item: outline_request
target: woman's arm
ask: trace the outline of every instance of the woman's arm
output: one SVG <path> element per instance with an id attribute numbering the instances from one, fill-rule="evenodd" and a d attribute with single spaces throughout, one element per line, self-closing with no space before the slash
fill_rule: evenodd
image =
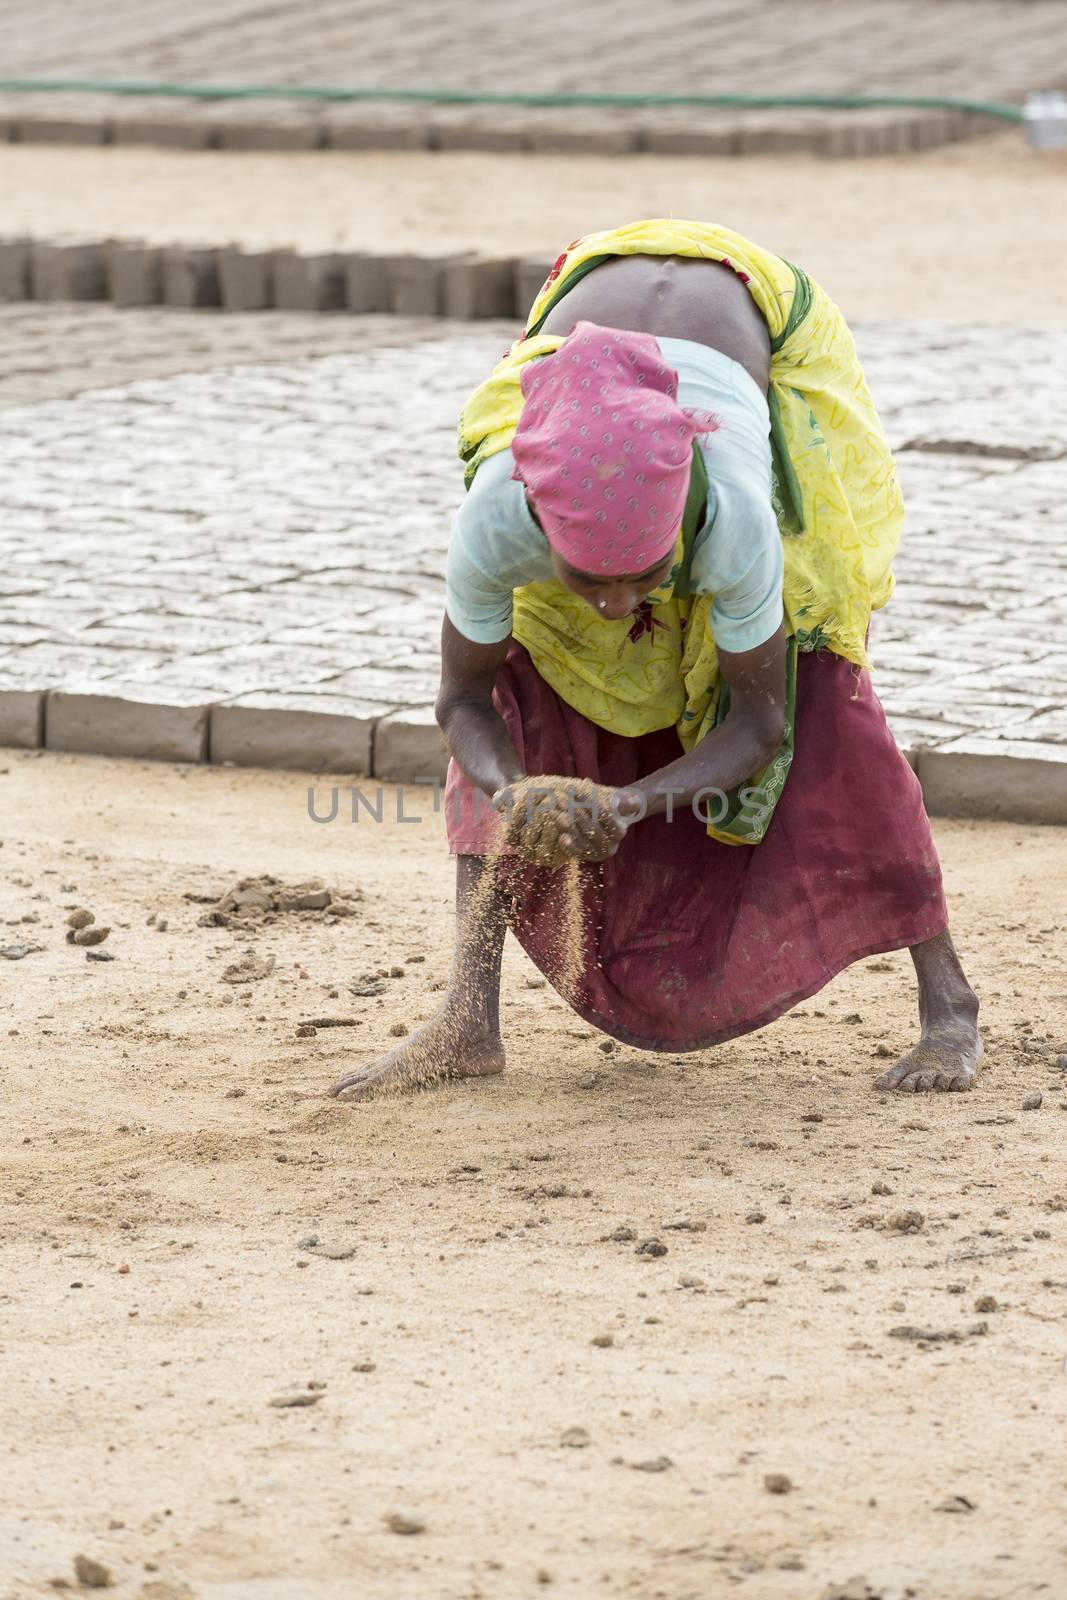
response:
<path id="1" fill-rule="evenodd" d="M 763 769 L 778 751 L 784 735 L 786 680 L 786 653 L 784 628 L 780 626 L 771 638 L 757 648 L 740 653 L 718 652 L 721 677 L 730 690 L 730 708 L 722 724 L 710 731 L 691 752 L 633 785 L 627 793 L 640 794 L 647 807 L 646 815 L 660 814 L 672 807 L 688 806 L 701 789 L 718 789 L 725 793 Z"/>
<path id="2" fill-rule="evenodd" d="M 498 670 L 503 663 L 510 644 L 510 636 L 494 644 L 477 644 L 461 634 L 446 615 L 442 631 L 442 681 L 435 708 L 438 722 L 446 736 L 449 751 L 468 778 L 478 788 L 491 795 L 525 776 L 509 732 L 491 700 Z"/>
<path id="3" fill-rule="evenodd" d="M 710 731 L 691 752 L 616 793 L 611 809 L 599 808 L 593 820 L 578 816 L 569 841 L 574 853 L 587 860 L 603 859 L 615 853 L 629 827 L 649 816 L 686 808 L 702 790 L 728 792 L 763 769 L 777 753 L 784 735 L 786 680 L 785 631 L 782 626 L 761 646 L 745 652 L 719 652 L 720 673 L 730 690 L 730 709 L 722 724 Z"/>

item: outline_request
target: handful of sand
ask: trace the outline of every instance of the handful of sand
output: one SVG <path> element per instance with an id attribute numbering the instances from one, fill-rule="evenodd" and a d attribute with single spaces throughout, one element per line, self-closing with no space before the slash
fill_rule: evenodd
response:
<path id="1" fill-rule="evenodd" d="M 575 836 L 575 823 L 578 816 L 595 818 L 610 815 L 614 790 L 589 780 L 549 775 L 530 776 L 511 786 L 510 801 L 505 809 L 506 821 L 502 843 L 515 849 L 533 863 L 551 870 L 577 863 L 577 857 L 569 842 Z"/>

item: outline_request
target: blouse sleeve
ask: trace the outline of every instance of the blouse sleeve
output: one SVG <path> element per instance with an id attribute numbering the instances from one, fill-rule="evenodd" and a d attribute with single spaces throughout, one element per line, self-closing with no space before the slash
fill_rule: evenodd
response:
<path id="1" fill-rule="evenodd" d="M 512 454 L 504 450 L 481 465 L 472 486 L 456 514 L 450 538 L 446 570 L 446 612 L 456 629 L 471 641 L 485 644 L 503 642 L 512 630 L 512 590 L 543 575 L 545 537 L 530 513 L 522 484 L 511 478 Z"/>

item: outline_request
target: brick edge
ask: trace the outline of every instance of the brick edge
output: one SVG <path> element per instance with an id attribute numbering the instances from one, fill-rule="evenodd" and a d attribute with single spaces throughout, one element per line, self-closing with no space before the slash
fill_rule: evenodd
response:
<path id="1" fill-rule="evenodd" d="M 663 154 L 731 158 L 782 152 L 808 154 L 830 159 L 851 159 L 935 148 L 982 134 L 997 125 L 966 111 L 878 108 L 818 112 L 746 111 L 735 119 L 711 107 L 680 120 L 674 111 L 657 118 L 655 110 L 602 118 L 598 125 L 573 124 L 570 113 L 553 120 L 550 111 L 531 108 L 527 115 L 510 107 L 506 116 L 494 122 L 476 106 L 378 114 L 370 107 L 333 105 L 324 113 L 269 114 L 221 115 L 204 102 L 187 102 L 168 115 L 154 115 L 142 105 L 118 103 L 90 111 L 24 110 L 8 104 L 0 115 L 0 142 L 93 146 L 112 145 L 194 150 L 282 151 L 325 150 L 481 151 L 499 153 Z"/>

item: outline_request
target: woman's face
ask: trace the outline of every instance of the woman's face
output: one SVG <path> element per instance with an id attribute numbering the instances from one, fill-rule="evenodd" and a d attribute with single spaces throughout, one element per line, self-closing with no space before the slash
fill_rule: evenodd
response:
<path id="1" fill-rule="evenodd" d="M 673 550 L 655 566 L 641 573 L 604 578 L 581 572 L 569 565 L 555 551 L 550 549 L 552 564 L 557 577 L 563 585 L 586 600 L 598 615 L 607 620 L 619 620 L 631 614 L 646 598 L 650 592 L 667 580 L 675 558 Z"/>

